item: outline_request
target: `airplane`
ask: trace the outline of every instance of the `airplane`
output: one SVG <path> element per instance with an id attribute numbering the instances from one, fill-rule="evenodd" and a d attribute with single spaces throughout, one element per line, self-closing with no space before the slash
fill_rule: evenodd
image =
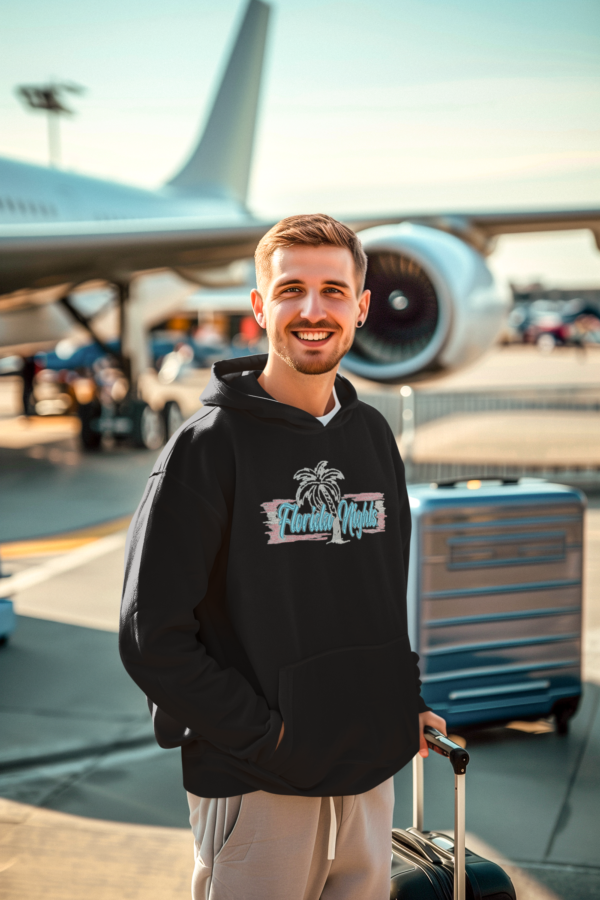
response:
<path id="1" fill-rule="evenodd" d="M 159 190 L 151 191 L 0 157 L 0 352 L 31 352 L 34 347 L 55 345 L 77 322 L 103 347 L 94 316 L 83 311 L 77 293 L 88 285 L 112 285 L 119 300 L 120 366 L 131 388 L 117 412 L 80 407 L 84 432 L 95 446 L 103 429 L 131 433 L 139 447 L 157 441 L 157 413 L 139 398 L 136 383 L 149 362 L 147 328 L 177 309 L 199 285 L 213 287 L 240 284 L 258 241 L 273 224 L 252 215 L 247 198 L 270 8 L 263 0 L 249 0 L 201 137 L 184 166 Z M 419 214 L 343 217 L 359 233 L 369 259 L 366 285 L 372 293 L 370 314 L 343 363 L 348 372 L 381 383 L 403 384 L 450 372 L 474 362 L 494 343 L 511 304 L 507 293 L 495 280 L 485 261 L 498 234 L 587 228 L 592 231 L 600 249 L 600 210 L 576 210 Z"/>

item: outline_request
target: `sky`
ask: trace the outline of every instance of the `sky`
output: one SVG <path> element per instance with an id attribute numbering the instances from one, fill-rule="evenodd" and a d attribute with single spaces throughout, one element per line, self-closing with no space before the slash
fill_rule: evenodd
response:
<path id="1" fill-rule="evenodd" d="M 250 198 L 251 208 L 270 217 L 308 211 L 351 214 L 600 206 L 600 4 L 595 0 L 508 0 L 493 4 L 474 0 L 274 0 Z M 24 111 L 13 91 L 16 84 L 43 82 L 52 77 L 85 85 L 87 93 L 72 100 L 78 114 L 62 123 L 63 165 L 68 169 L 153 188 L 177 171 L 195 142 L 245 3 L 241 0 L 103 0 L 102 4 L 85 0 L 22 0 L 3 9 L 3 48 L 0 60 L 0 155 L 45 164 L 47 157 L 45 116 Z M 544 236 L 530 235 L 501 239 L 489 262 L 497 273 L 522 283 L 535 279 L 557 286 L 600 286 L 600 254 L 588 232 Z"/>

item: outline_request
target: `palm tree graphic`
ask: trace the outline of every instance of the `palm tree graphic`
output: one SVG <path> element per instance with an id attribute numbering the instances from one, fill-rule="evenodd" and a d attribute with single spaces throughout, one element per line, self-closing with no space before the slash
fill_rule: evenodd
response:
<path id="1" fill-rule="evenodd" d="M 318 510 L 325 504 L 327 510 L 333 518 L 333 531 L 330 543 L 342 544 L 348 542 L 342 539 L 340 523 L 338 512 L 338 506 L 341 500 L 341 492 L 337 481 L 345 478 L 339 470 L 327 467 L 327 461 L 320 461 L 314 469 L 304 468 L 297 471 L 293 477 L 300 482 L 296 495 L 296 503 L 300 509 L 306 500 Z"/>

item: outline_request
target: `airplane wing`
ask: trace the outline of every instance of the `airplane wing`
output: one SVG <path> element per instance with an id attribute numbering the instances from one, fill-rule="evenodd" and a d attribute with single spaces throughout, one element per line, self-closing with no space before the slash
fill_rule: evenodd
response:
<path id="1" fill-rule="evenodd" d="M 234 216 L 228 214 L 211 218 L 159 218 L 155 219 L 16 225 L 0 225 L 0 281 L 3 295 L 26 288 L 35 290 L 65 283 L 73 284 L 98 278 L 116 283 L 127 281 L 134 272 L 163 268 L 215 268 L 253 255 L 257 243 L 273 223 L 261 222 L 244 215 Z"/>
<path id="2" fill-rule="evenodd" d="M 244 215 L 234 216 L 229 214 L 210 218 L 191 217 L 17 225 L 0 225 L 0 281 L 3 295 L 25 288 L 40 289 L 54 285 L 100 279 L 116 282 L 127 280 L 135 272 L 160 268 L 215 268 L 253 255 L 257 243 L 273 223 L 259 221 Z M 343 217 L 347 224 L 358 232 L 375 226 L 411 222 L 428 226 L 456 235 L 484 254 L 491 252 L 495 237 L 504 234 L 579 229 L 590 229 L 600 247 L 600 209 L 422 214 L 388 214 L 364 217 Z"/>
<path id="3" fill-rule="evenodd" d="M 357 232 L 376 226 L 411 222 L 436 228 L 459 237 L 481 252 L 487 255 L 493 248 L 495 238 L 499 235 L 532 232 L 589 229 L 594 233 L 597 244 L 600 250 L 600 209 L 580 209 L 578 210 L 552 210 L 501 212 L 462 212 L 458 213 L 406 214 L 348 218 L 344 216 L 344 221 Z"/>

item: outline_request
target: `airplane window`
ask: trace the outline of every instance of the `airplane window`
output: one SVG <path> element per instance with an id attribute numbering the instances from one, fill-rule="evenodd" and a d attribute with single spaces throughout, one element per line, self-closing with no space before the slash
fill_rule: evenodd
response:
<path id="1" fill-rule="evenodd" d="M 9 198 L 7 201 L 7 205 L 9 210 L 12 211 L 16 210 L 13 202 L 12 199 Z"/>
<path id="2" fill-rule="evenodd" d="M 4 202 L 2 198 L 0 198 L 0 209 L 3 209 L 4 207 Z"/>
<path id="3" fill-rule="evenodd" d="M 27 207 L 25 203 L 23 201 L 19 201 L 18 203 L 19 209 L 21 212 L 26 213 L 27 211 Z"/>
<path id="4" fill-rule="evenodd" d="M 35 203 L 31 202 L 29 204 L 29 211 L 34 214 L 37 212 L 37 208 Z"/>

